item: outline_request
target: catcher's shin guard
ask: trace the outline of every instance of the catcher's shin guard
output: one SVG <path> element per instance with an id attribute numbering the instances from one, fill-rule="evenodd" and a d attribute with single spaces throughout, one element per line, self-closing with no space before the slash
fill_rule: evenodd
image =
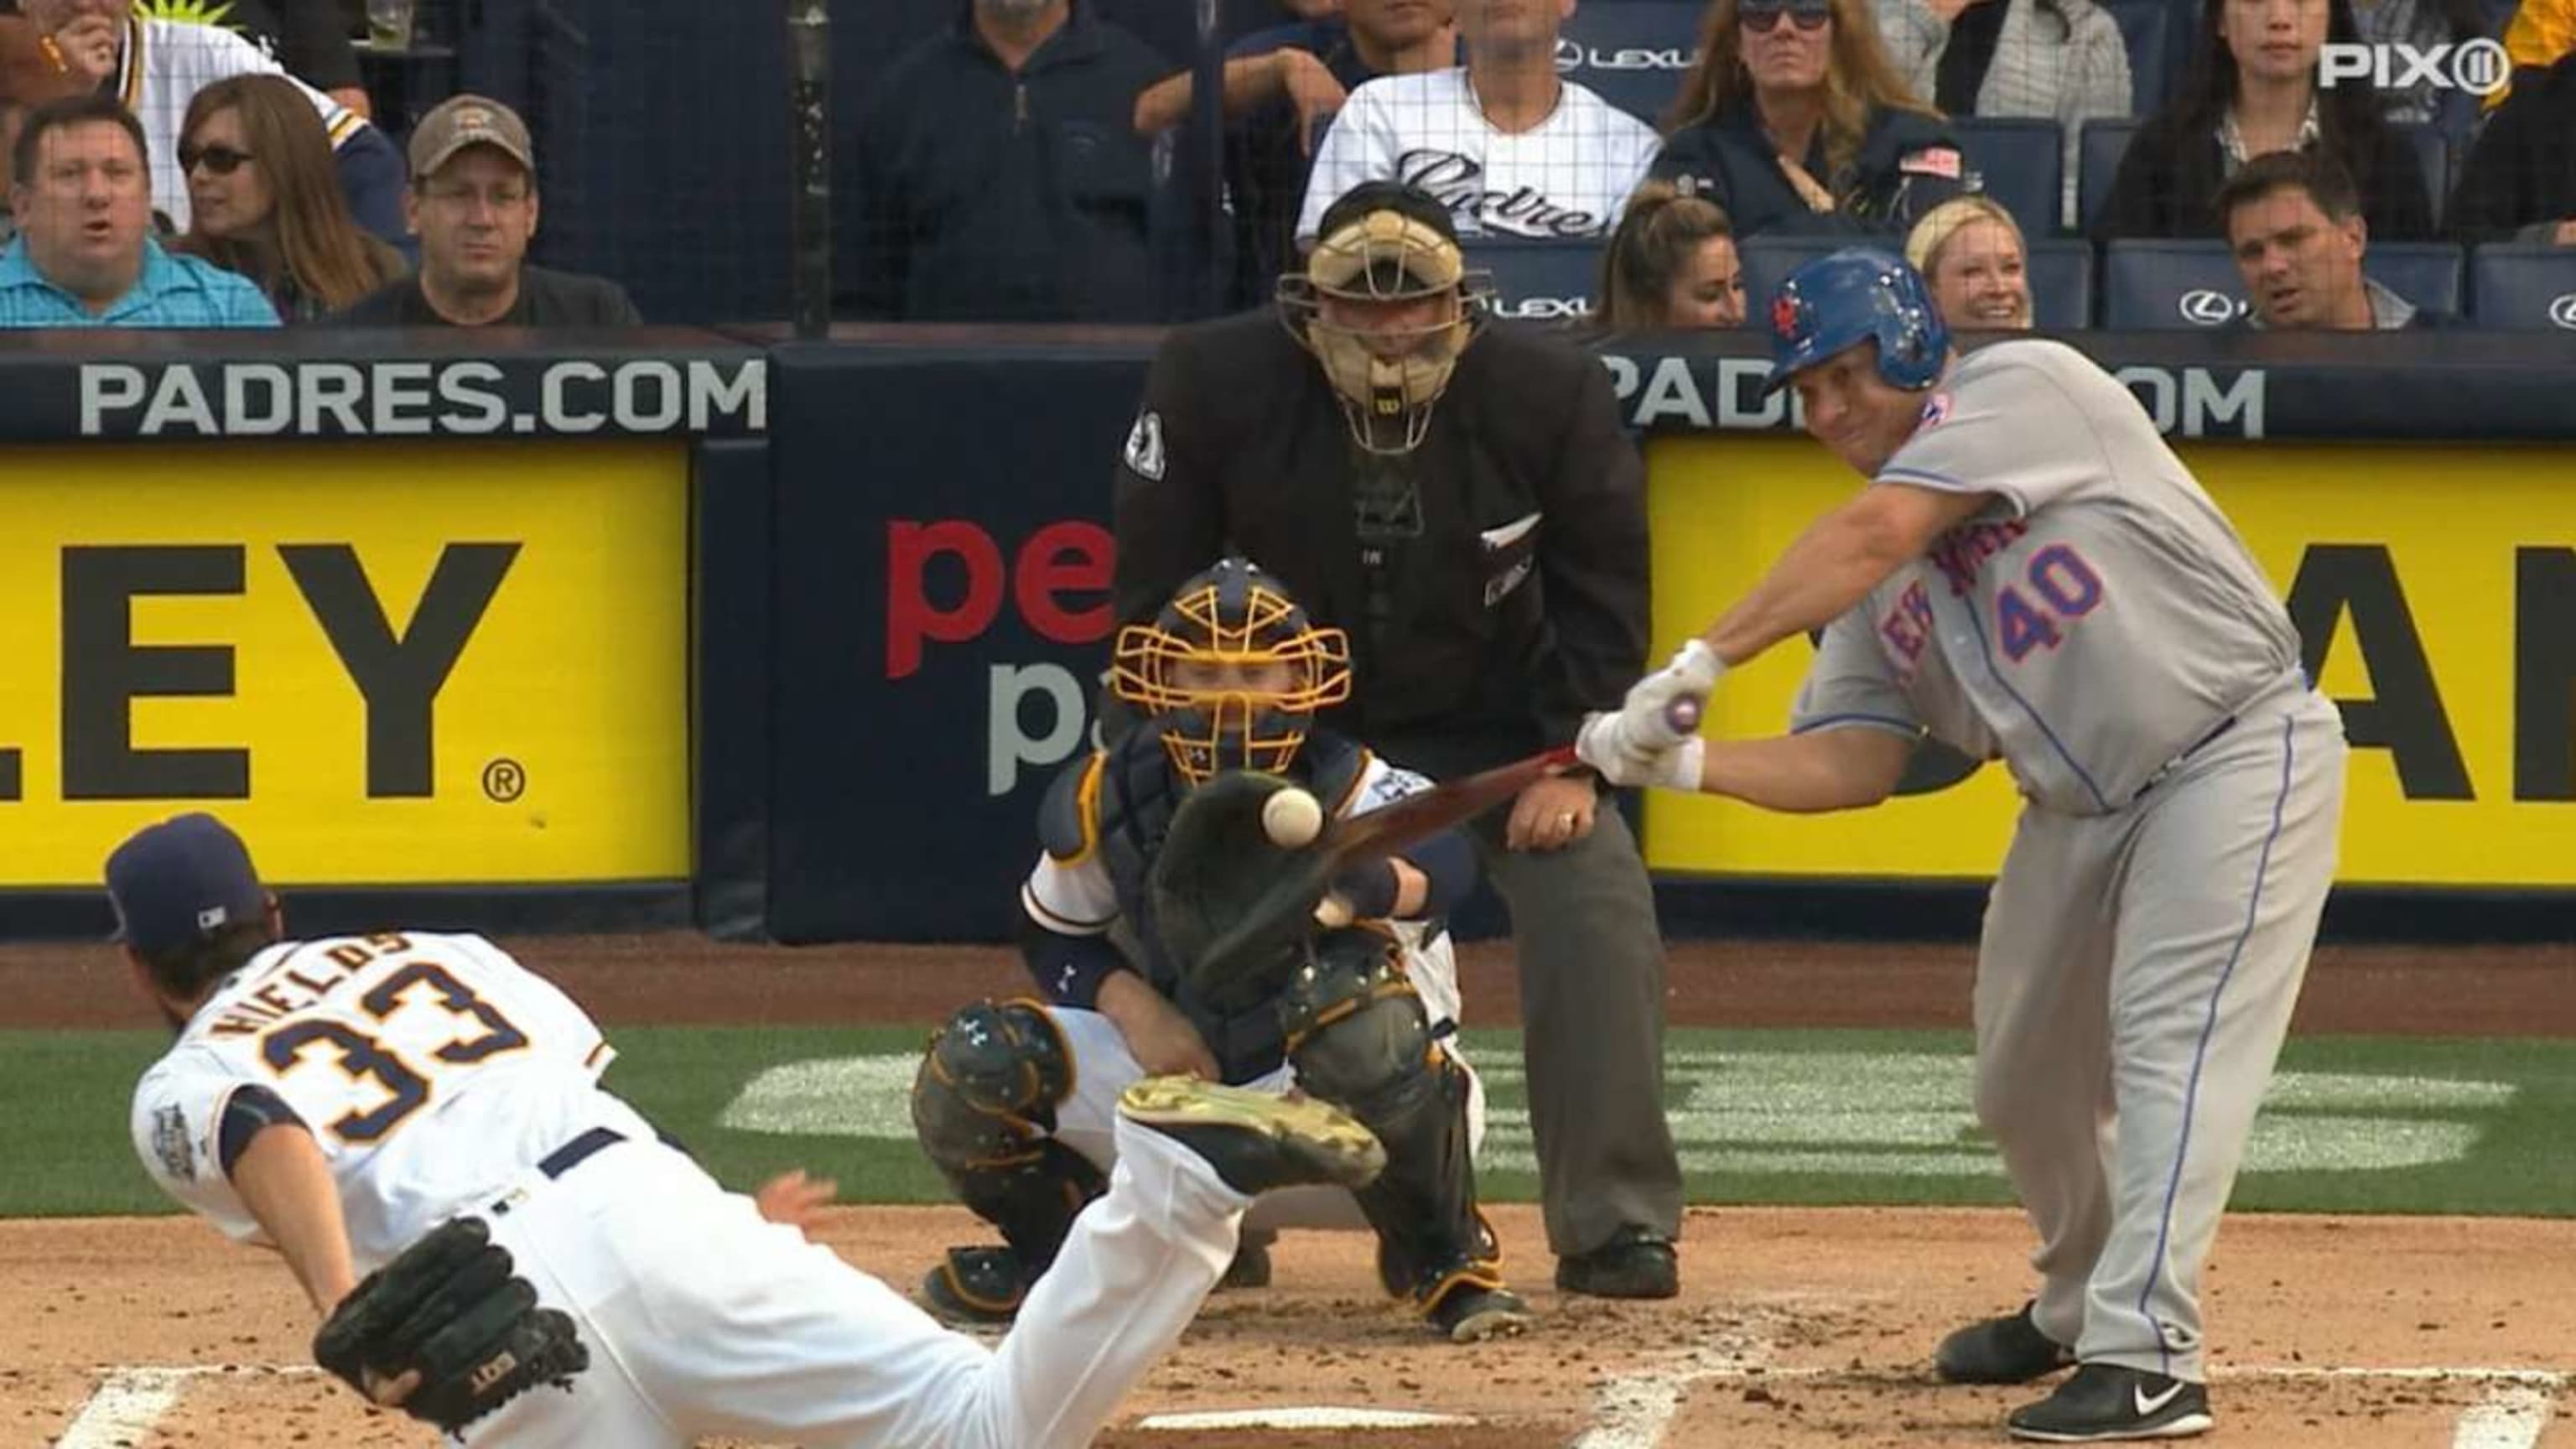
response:
<path id="1" fill-rule="evenodd" d="M 1396 943 L 1379 931 L 1355 927 L 1324 934 L 1312 964 L 1301 972 L 1279 1004 L 1291 1062 L 1304 1089 L 1350 1113 L 1381 1140 L 1389 1161 L 1375 1182 L 1354 1195 L 1379 1238 L 1379 1270 L 1386 1288 L 1428 1314 L 1461 1285 L 1501 1290 L 1499 1247 L 1477 1208 L 1467 1122 L 1469 1084 L 1464 1068 L 1432 1039 L 1424 1006 L 1401 965 Z"/>
<path id="2" fill-rule="evenodd" d="M 1018 1294 L 1051 1264 L 1080 1209 L 1106 1189 L 1105 1177 L 1090 1160 L 1054 1139 L 1055 1109 L 1072 1090 L 1074 1065 L 1062 1032 L 1036 1001 L 984 1001 L 960 1010 L 935 1034 L 916 1076 L 910 1103 L 919 1142 L 965 1205 L 998 1228 L 1009 1245 L 1019 1281 L 978 1283 L 974 1306 L 997 1317 L 1016 1309 Z"/>

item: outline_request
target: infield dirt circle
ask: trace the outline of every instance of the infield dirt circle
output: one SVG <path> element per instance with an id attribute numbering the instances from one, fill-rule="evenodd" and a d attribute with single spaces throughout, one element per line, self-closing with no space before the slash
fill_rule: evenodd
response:
<path id="1" fill-rule="evenodd" d="M 1509 1271 L 1541 1316 L 1528 1337 L 1464 1348 L 1436 1342 L 1379 1297 L 1362 1234 L 1291 1233 L 1279 1244 L 1272 1288 L 1214 1298 L 1177 1351 L 1138 1391 L 1106 1443 L 1129 1449 L 1566 1445 L 1597 1449 L 1999 1444 L 2001 1415 L 2033 1392 L 1936 1386 L 1925 1370 L 1932 1343 L 1958 1322 L 2014 1306 L 2027 1291 L 2027 1226 L 2011 1211 L 1694 1209 L 1684 1230 L 1684 1294 L 1676 1303 L 1620 1304 L 1556 1296 L 1534 1208 L 1497 1208 Z M 2576 1449 L 2566 1375 L 2576 1371 L 2576 1224 L 2561 1221 L 2235 1215 L 2222 1232 L 2207 1284 L 2220 1443 L 2263 1449 L 2321 1446 Z M 433 1434 L 363 1409 L 335 1382 L 275 1366 L 307 1363 L 311 1317 L 273 1256 L 227 1246 L 193 1220 L 155 1219 L 0 1222 L 0 1445 L 217 1449 L 438 1443 Z M 671 936 L 510 942 L 608 1022 L 930 1022 L 970 995 L 1018 988 L 1018 966 L 1003 952 L 854 946 L 789 952 Z M 1674 948 L 1670 978 L 1673 1023 L 1726 1026 L 1961 1026 L 1970 961 L 1966 949 L 1691 943 Z M 2565 950 L 2321 950 L 2297 1031 L 2576 1036 L 2576 954 Z M 0 999 L 15 1002 L 8 1026 L 153 1026 L 106 951 L 86 946 L 0 951 Z M 981 1236 L 953 1209 L 836 1209 L 819 1233 L 858 1265 L 907 1286 L 944 1245 Z M 1363 1408 L 1455 1416 L 1445 1427 L 1355 1430 L 1148 1429 L 1151 1415 L 1297 1406 Z M 1470 1025 L 1511 1025 L 1518 1005 L 1507 956 L 1475 946 L 1465 961 Z"/>

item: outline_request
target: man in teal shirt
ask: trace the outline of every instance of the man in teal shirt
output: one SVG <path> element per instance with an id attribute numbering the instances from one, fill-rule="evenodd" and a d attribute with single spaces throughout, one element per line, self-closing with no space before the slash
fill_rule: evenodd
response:
<path id="1" fill-rule="evenodd" d="M 150 176 L 142 128 L 113 96 L 89 92 L 48 103 L 29 113 L 13 154 L 15 177 L 10 197 L 21 234 L 0 255 L 0 328 L 88 327 L 207 328 L 278 326 L 278 317 L 264 295 L 248 280 L 197 258 L 171 255 L 152 239 Z"/>

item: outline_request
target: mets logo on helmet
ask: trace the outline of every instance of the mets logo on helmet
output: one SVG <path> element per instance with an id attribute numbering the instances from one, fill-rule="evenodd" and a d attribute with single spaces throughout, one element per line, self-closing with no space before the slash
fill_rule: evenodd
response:
<path id="1" fill-rule="evenodd" d="M 1802 314 L 1804 310 L 1795 298 L 1785 295 L 1778 295 L 1773 300 L 1771 311 L 1771 323 L 1776 333 L 1784 339 L 1793 339 L 1798 336 Z"/>

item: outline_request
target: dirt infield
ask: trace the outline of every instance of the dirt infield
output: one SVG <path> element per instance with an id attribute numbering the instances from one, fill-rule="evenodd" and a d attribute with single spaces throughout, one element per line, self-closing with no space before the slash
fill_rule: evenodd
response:
<path id="1" fill-rule="evenodd" d="M 1993 1444 L 2002 1412 L 2030 1394 L 1932 1386 L 1923 1363 L 1939 1333 L 1961 1320 L 2011 1306 L 2026 1290 L 2026 1228 L 2005 1211 L 1694 1210 L 1685 1233 L 1685 1296 L 1675 1304 L 1622 1305 L 1556 1297 L 1533 1209 L 1496 1212 L 1514 1274 L 1543 1316 L 1528 1338 L 1466 1350 L 1434 1342 L 1377 1297 L 1363 1236 L 1302 1232 L 1282 1240 L 1272 1289 L 1216 1298 L 1107 1442 L 1122 1449 L 1564 1445 L 1595 1449 Z M 2576 1222 L 2251 1216 L 2230 1220 L 2211 1270 L 2209 1296 L 2223 1442 L 2246 1446 L 2576 1446 L 2566 1374 L 2576 1366 Z M 151 1449 L 437 1443 L 304 1372 L 309 1318 L 273 1257 L 225 1246 L 193 1221 L 153 1220 L 0 1223 L 0 1445 Z M 512 942 L 609 1023 L 930 1021 L 971 995 L 1023 987 L 1006 952 L 854 947 L 794 952 L 718 945 L 685 936 Z M 1695 944 L 1676 950 L 1668 982 L 1674 1023 L 1721 1026 L 1964 1026 L 1970 958 L 1966 948 Z M 2576 1035 L 2576 952 L 2558 949 L 2423 951 L 2348 947 L 2320 952 L 2295 1029 L 2445 1035 Z M 109 951 L 93 944 L 0 951 L 0 999 L 14 1003 L 7 1026 L 154 1026 Z M 953 1209 L 837 1210 L 821 1233 L 855 1263 L 908 1286 L 943 1244 L 981 1236 Z M 1472 1422 L 1407 1430 L 1152 1430 L 1147 1415 L 1317 1405 L 1449 1414 Z M 1507 956 L 1482 945 L 1465 954 L 1470 1024 L 1510 1025 L 1518 1004 Z"/>
<path id="2" fill-rule="evenodd" d="M 1991 1211 L 1695 1211 L 1686 1229 L 1686 1293 L 1677 1303 L 1632 1306 L 1562 1298 L 1542 1288 L 1544 1258 L 1532 1209 L 1504 1207 L 1497 1224 L 1543 1318 L 1531 1336 L 1467 1349 L 1435 1342 L 1376 1297 L 1366 1241 L 1358 1234 L 1291 1233 L 1280 1242 L 1273 1288 L 1215 1298 L 1174 1355 L 1131 1400 L 1129 1424 L 1103 1442 L 1125 1449 L 1330 1445 L 1338 1449 L 1533 1449 L 1595 1434 L 1586 1449 L 1991 1445 L 2002 1413 L 2031 1393 L 1933 1386 L 1923 1372 L 1930 1345 L 1952 1323 L 2017 1301 L 2023 1230 L 2014 1214 Z M 2543 1376 L 2566 1367 L 2576 1332 L 2576 1224 L 2503 1221 L 2243 1217 L 2228 1224 L 2210 1279 L 2223 1441 L 2253 1449 L 2558 1443 L 2576 1430 L 2522 1439 L 2456 1439 L 2463 1414 L 2569 1413 L 2571 1398 Z M 0 1236 L 0 1443 L 55 1444 L 113 1365 L 277 1365 L 301 1362 L 309 1321 L 286 1276 L 267 1255 L 221 1245 L 193 1222 L 21 1222 Z M 332 1381 L 259 1369 L 190 1378 L 150 1432 L 82 1440 L 83 1449 L 431 1445 L 436 1437 L 364 1410 Z M 838 1210 L 822 1235 L 859 1265 L 904 1284 L 971 1224 L 953 1209 Z M 1318 1405 L 1445 1413 L 1474 1423 L 1426 1430 L 1349 1432 L 1148 1431 L 1132 1425 L 1152 1414 Z M 2370 1377 L 2341 1371 L 2436 1369 L 2488 1373 Z M 2533 1370 L 2529 1383 L 2493 1370 Z"/>

